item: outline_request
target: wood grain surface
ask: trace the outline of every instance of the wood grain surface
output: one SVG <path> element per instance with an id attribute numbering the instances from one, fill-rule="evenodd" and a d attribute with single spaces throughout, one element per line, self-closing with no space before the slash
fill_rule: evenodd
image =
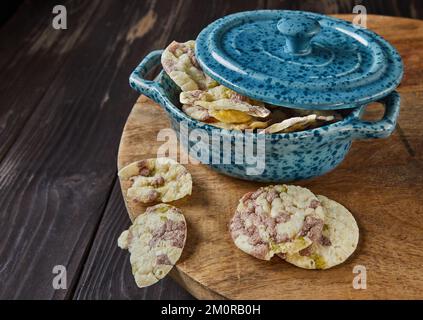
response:
<path id="1" fill-rule="evenodd" d="M 423 18 L 423 2 L 416 0 L 327 0 L 323 1 L 225 0 L 200 1 L 190 0 L 121 1 L 109 0 L 98 1 L 62 0 L 68 11 L 68 30 L 56 30 L 51 27 L 52 9 L 56 1 L 36 1 L 26 0 L 15 13 L 0 26 L 0 232 L 0 298 L 59 299 L 96 299 L 101 298 L 132 299 L 184 299 L 192 297 L 169 278 L 150 288 L 139 289 L 131 283 L 128 256 L 116 247 L 116 236 L 129 225 L 116 179 L 116 155 L 124 124 L 138 95 L 128 87 L 128 75 L 142 57 L 152 50 L 162 48 L 173 39 L 182 41 L 195 38 L 200 30 L 217 18 L 236 11 L 266 8 L 304 9 L 326 13 L 351 13 L 353 4 L 364 4 L 370 13 Z M 421 176 L 411 172 L 421 170 L 421 129 L 415 111 L 421 98 L 421 41 L 413 23 L 402 25 L 400 48 L 407 62 L 406 76 L 401 90 L 409 92 L 403 99 L 415 107 L 403 109 L 400 124 L 394 138 L 402 143 L 402 148 L 388 144 L 393 153 L 388 156 L 373 148 L 374 142 L 361 144 L 371 161 L 356 156 L 348 169 L 341 167 L 346 175 L 326 187 L 335 191 L 354 167 L 367 170 L 371 183 L 363 189 L 368 193 L 362 200 L 372 197 L 380 202 L 379 190 L 409 183 L 404 197 L 397 197 L 393 202 L 407 203 L 411 199 L 409 194 L 420 185 Z M 54 265 L 66 265 L 68 283 L 67 290 L 53 290 Z M 388 179 L 384 179 L 385 171 L 391 168 L 376 165 L 386 162 L 392 166 Z M 395 33 L 395 28 L 385 24 L 383 33 Z M 348 192 L 355 194 L 360 190 L 346 186 Z M 410 202 L 413 214 L 417 215 L 414 202 Z M 382 185 L 371 189 L 379 180 Z M 185 281 L 175 274 L 178 281 Z M 417 224 L 416 219 L 408 224 Z"/>
<path id="2" fill-rule="evenodd" d="M 284 262 L 276 257 L 269 262 L 258 260 L 242 252 L 233 245 L 228 230 L 228 224 L 242 195 L 263 185 L 223 176 L 200 164 L 188 164 L 187 168 L 193 176 L 193 195 L 176 205 L 183 210 L 188 224 L 188 237 L 184 251 L 173 275 L 191 293 L 198 298 L 257 299 L 375 299 L 423 298 L 423 275 L 421 271 L 423 260 L 423 207 L 422 203 L 423 181 L 422 149 L 423 145 L 422 120 L 422 101 L 418 98 L 421 81 L 416 79 L 418 72 L 411 70 L 416 66 L 415 59 L 419 60 L 419 46 L 410 47 L 407 43 L 422 44 L 423 22 L 410 20 L 375 16 L 368 16 L 369 27 L 385 37 L 399 49 L 405 61 L 406 75 L 400 89 L 403 100 L 399 128 L 389 139 L 355 142 L 345 161 L 335 170 L 324 176 L 307 181 L 297 182 L 316 193 L 325 195 L 343 204 L 352 211 L 358 222 L 361 232 L 360 243 L 354 255 L 343 264 L 330 270 L 322 271 L 303 270 Z M 164 143 L 156 140 L 160 129 L 169 127 L 168 119 L 162 108 L 142 96 L 135 105 L 125 126 L 119 150 L 118 168 L 140 159 L 155 157 L 158 149 Z M 352 285 L 354 276 L 353 269 L 357 264 L 367 268 L 368 286 L 366 290 L 355 290 Z M 121 183 L 124 196 L 128 187 Z M 139 206 L 135 215 L 142 213 Z"/>
<path id="3" fill-rule="evenodd" d="M 6 75 L 10 75 L 4 89 L 16 107 L 16 111 L 11 111 L 6 127 L 11 126 L 11 135 L 19 125 L 13 121 L 14 117 L 21 119 L 24 115 L 19 111 L 22 103 L 36 105 L 35 110 L 25 109 L 28 118 L 21 121 L 22 129 L 0 164 L 1 175 L 0 186 L 1 190 L 2 224 L 10 227 L 3 229 L 0 247 L 1 266 L 0 281 L 0 296 L 4 298 L 66 298 L 72 295 L 80 273 L 81 263 L 85 258 L 102 215 L 115 179 L 115 154 L 119 138 L 115 133 L 121 129 L 126 116 L 117 106 L 131 104 L 131 98 L 124 93 L 129 66 L 122 66 L 123 60 L 131 58 L 114 51 L 113 47 L 126 43 L 125 35 L 130 26 L 131 19 L 120 21 L 116 20 L 105 30 L 109 15 L 121 6 L 115 1 L 100 5 L 100 0 L 91 2 L 67 3 L 70 20 L 78 23 L 66 33 L 52 29 L 47 18 L 40 28 L 40 37 L 26 48 L 16 54 L 29 55 L 27 65 L 19 65 L 6 70 Z M 55 290 L 52 285 L 54 265 L 64 265 L 67 269 L 68 290 Z M 148 11 L 148 7 L 129 3 L 128 11 Z M 98 43 L 83 37 L 85 33 L 97 34 Z M 32 51 L 41 61 L 27 53 Z M 16 85 L 12 82 L 16 77 Z"/>

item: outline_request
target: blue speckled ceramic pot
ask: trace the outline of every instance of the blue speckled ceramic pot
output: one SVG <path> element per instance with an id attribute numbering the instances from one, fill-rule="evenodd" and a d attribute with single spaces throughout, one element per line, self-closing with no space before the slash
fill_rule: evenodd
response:
<path id="1" fill-rule="evenodd" d="M 391 88 L 390 92 L 377 100 L 385 106 L 385 114 L 381 120 L 374 122 L 361 121 L 360 117 L 364 111 L 366 104 L 348 102 L 348 106 L 341 107 L 350 109 L 348 115 L 341 121 L 314 129 L 291 133 L 269 134 L 263 134 L 250 132 L 230 131 L 217 128 L 191 118 L 184 113 L 179 107 L 179 87 L 162 71 L 155 81 L 145 80 L 145 76 L 150 70 L 159 65 L 162 51 L 152 51 L 143 60 L 130 76 L 130 86 L 140 93 L 145 95 L 164 107 L 170 118 L 173 129 L 179 133 L 181 123 L 186 124 L 189 134 L 196 129 L 203 129 L 211 137 L 213 132 L 230 142 L 231 164 L 222 164 L 225 160 L 220 146 L 205 143 L 203 147 L 208 149 L 209 153 L 207 157 L 203 156 L 200 160 L 219 172 L 242 179 L 266 182 L 286 182 L 319 176 L 326 173 L 334 168 L 342 161 L 349 150 L 353 140 L 358 139 L 385 138 L 390 135 L 395 128 L 400 106 L 400 96 Z M 264 148 L 264 168 L 257 174 L 248 173 L 248 169 L 255 168 L 256 164 L 249 164 L 247 160 L 236 163 L 234 152 L 236 141 L 240 137 L 252 141 L 255 149 L 260 141 L 265 141 Z M 191 149 L 199 147 L 197 142 L 184 139 L 181 143 Z M 299 44 L 294 50 L 309 50 Z M 292 97 L 292 92 L 287 92 L 287 98 Z M 212 164 L 215 159 L 220 159 L 219 163 Z M 309 103 L 301 105 L 306 109 Z M 377 95 L 375 90 L 372 94 Z"/>

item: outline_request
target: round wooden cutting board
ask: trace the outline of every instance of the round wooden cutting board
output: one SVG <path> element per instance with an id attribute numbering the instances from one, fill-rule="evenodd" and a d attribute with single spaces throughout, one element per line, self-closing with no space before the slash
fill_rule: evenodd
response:
<path id="1" fill-rule="evenodd" d="M 227 177 L 214 172 L 205 165 L 193 164 L 186 165 L 193 177 L 193 195 L 173 204 L 183 209 L 188 225 L 188 238 L 182 257 L 170 275 L 174 278 L 197 298 L 258 299 L 382 299 L 423 298 L 423 102 L 423 21 L 379 16 L 368 16 L 368 27 L 381 35 L 397 47 L 405 62 L 405 76 L 399 89 L 402 100 L 401 114 L 398 127 L 391 137 L 384 140 L 356 141 L 343 163 L 332 172 L 316 179 L 295 183 L 311 189 L 314 193 L 325 195 L 345 205 L 356 217 L 360 230 L 360 242 L 355 254 L 342 265 L 325 271 L 302 270 L 275 257 L 269 262 L 258 260 L 240 251 L 233 245 L 228 230 L 228 223 L 242 195 L 263 185 Z M 155 157 L 158 149 L 164 142 L 157 139 L 158 130 L 170 127 L 167 116 L 160 106 L 141 96 L 135 105 L 127 121 L 121 141 L 118 158 L 118 168 L 140 159 Z M 366 267 L 367 289 L 353 289 L 354 266 Z M 131 208 L 134 215 L 142 213 L 143 207 Z M 370 117 L 378 114 L 378 109 L 371 108 L 368 112 Z M 340 16 L 350 21 L 352 16 Z M 127 187 L 123 186 L 123 195 Z"/>

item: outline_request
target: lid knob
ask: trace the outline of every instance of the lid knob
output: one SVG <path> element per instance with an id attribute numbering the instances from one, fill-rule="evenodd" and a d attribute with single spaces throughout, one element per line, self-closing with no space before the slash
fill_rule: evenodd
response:
<path id="1" fill-rule="evenodd" d="M 311 49 L 310 43 L 313 36 L 320 32 L 320 25 L 318 21 L 312 18 L 308 17 L 303 14 L 291 14 L 288 16 L 283 18 L 278 21 L 277 26 L 278 30 L 285 36 L 286 40 L 285 51 L 292 54 L 303 55 L 310 53 Z"/>

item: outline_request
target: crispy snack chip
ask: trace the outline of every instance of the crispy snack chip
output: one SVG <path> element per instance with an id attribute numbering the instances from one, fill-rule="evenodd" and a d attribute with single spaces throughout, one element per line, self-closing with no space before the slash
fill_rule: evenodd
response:
<path id="1" fill-rule="evenodd" d="M 334 116 L 317 116 L 316 114 L 312 114 L 302 117 L 297 117 L 289 118 L 278 123 L 273 124 L 265 129 L 265 133 L 285 133 L 297 131 L 301 131 L 306 129 L 321 122 L 329 122 L 334 120 Z"/>
<path id="2" fill-rule="evenodd" d="M 221 85 L 205 91 L 197 90 L 185 92 L 181 92 L 180 97 L 180 102 L 183 104 L 195 105 L 203 107 L 210 110 L 234 110 L 242 112 L 254 117 L 264 118 L 270 116 L 270 110 L 264 107 L 263 103 L 258 102 L 242 96 L 227 88 Z"/>
<path id="3" fill-rule="evenodd" d="M 209 112 L 213 117 L 219 121 L 224 122 L 222 123 L 236 124 L 249 122 L 252 118 L 251 116 L 244 112 L 236 110 L 217 110 L 211 109 Z"/>
<path id="4" fill-rule="evenodd" d="M 240 200 L 234 216 L 230 223 L 230 232 L 235 245 L 243 251 L 259 259 L 268 260 L 275 254 L 282 253 L 296 253 L 308 247 L 313 243 L 319 241 L 321 237 L 324 220 L 323 208 L 317 198 L 312 192 L 305 188 L 289 185 L 274 185 L 260 188 L 256 191 L 245 194 Z"/>
<path id="5" fill-rule="evenodd" d="M 209 123 L 216 127 L 223 129 L 230 130 L 240 130 L 253 129 L 251 130 L 258 129 L 262 129 L 266 128 L 268 124 L 267 122 L 256 121 L 252 121 L 248 122 L 239 124 L 234 124 L 221 122 L 217 122 Z"/>
<path id="6" fill-rule="evenodd" d="M 334 119 L 338 120 L 342 119 L 342 117 L 340 113 L 332 110 L 307 110 L 297 109 L 293 109 L 294 113 L 298 116 L 305 116 L 314 114 L 318 116 L 327 117 L 331 117 L 331 115 Z"/>
<path id="7" fill-rule="evenodd" d="M 325 210 L 325 224 L 323 230 L 324 241 L 320 243 L 314 243 L 309 247 L 297 253 L 292 254 L 288 254 L 281 256 L 286 261 L 299 267 L 307 269 L 327 269 L 344 262 L 354 252 L 357 247 L 359 238 L 359 230 L 356 222 L 353 216 L 345 207 L 338 203 L 318 194 L 318 198 Z"/>
<path id="8" fill-rule="evenodd" d="M 124 181 L 130 181 L 130 186 L 127 191 L 127 198 L 132 201 L 145 203 L 164 202 L 170 202 L 191 194 L 192 188 L 192 179 L 190 174 L 185 167 L 174 160 L 169 158 L 152 158 L 131 163 L 118 172 L 119 177 Z"/>
<path id="9" fill-rule="evenodd" d="M 200 67 L 194 53 L 195 45 L 195 41 L 192 40 L 184 43 L 180 43 L 173 41 L 163 52 L 161 60 L 163 68 L 172 80 L 184 91 L 198 90 L 199 89 L 204 90 L 218 85 L 218 83 L 205 74 Z"/>
<path id="10" fill-rule="evenodd" d="M 199 106 L 184 104 L 182 107 L 182 109 L 186 114 L 195 119 L 201 121 L 205 122 L 209 122 L 210 120 L 214 120 L 210 113 L 209 114 L 209 110 L 203 107 Z"/>
<path id="11" fill-rule="evenodd" d="M 185 218 L 179 209 L 170 205 L 164 204 L 159 204 L 155 206 L 147 208 L 146 212 L 138 216 L 135 220 L 132 226 L 121 234 L 118 240 L 118 246 L 123 249 L 128 249 L 130 253 L 130 261 L 133 273 L 137 286 L 141 288 L 152 285 L 167 275 L 179 259 L 181 255 L 186 241 L 187 229 Z"/>

